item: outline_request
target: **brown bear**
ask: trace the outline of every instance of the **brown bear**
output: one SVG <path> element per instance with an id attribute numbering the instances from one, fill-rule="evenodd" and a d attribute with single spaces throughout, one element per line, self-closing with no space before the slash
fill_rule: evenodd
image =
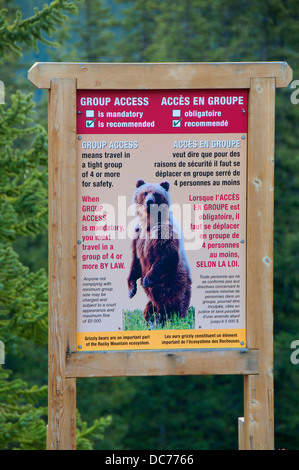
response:
<path id="1" fill-rule="evenodd" d="M 132 261 L 128 280 L 129 297 L 132 298 L 136 294 L 137 288 L 136 282 L 139 278 L 149 300 L 144 310 L 143 314 L 146 321 L 154 320 L 162 325 L 175 314 L 181 317 L 185 317 L 188 309 L 191 296 L 191 275 L 182 240 L 171 213 L 171 199 L 169 193 L 170 182 L 165 181 L 160 184 L 146 183 L 142 180 L 137 180 L 136 187 L 133 197 L 133 202 L 138 222 L 132 242 Z"/>

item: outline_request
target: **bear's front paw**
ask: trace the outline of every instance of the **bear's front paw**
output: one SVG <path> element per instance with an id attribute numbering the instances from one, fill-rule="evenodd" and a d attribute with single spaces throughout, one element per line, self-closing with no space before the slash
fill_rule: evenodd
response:
<path id="1" fill-rule="evenodd" d="M 142 283 L 143 287 L 147 288 L 148 287 L 153 287 L 154 285 L 153 279 L 147 276 L 145 276 Z"/>
<path id="2" fill-rule="evenodd" d="M 129 298 L 130 298 L 134 297 L 137 291 L 137 286 L 136 284 L 132 286 L 129 290 L 128 294 Z"/>

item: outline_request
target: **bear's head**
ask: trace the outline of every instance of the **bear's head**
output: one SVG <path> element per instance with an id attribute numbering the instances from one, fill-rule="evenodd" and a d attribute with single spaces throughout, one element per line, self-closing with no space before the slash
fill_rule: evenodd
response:
<path id="1" fill-rule="evenodd" d="M 152 206 L 160 210 L 164 208 L 167 211 L 171 205 L 171 200 L 169 190 L 170 185 L 168 181 L 164 181 L 160 184 L 154 183 L 147 183 L 143 180 L 139 179 L 136 183 L 136 188 L 133 197 L 133 202 L 135 206 L 136 215 L 140 218 L 149 220 L 149 218 L 151 211 Z"/>

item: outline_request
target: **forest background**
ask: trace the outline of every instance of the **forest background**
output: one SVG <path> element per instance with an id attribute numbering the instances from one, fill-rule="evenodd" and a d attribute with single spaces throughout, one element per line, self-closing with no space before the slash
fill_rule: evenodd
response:
<path id="1" fill-rule="evenodd" d="M 295 81 L 299 74 L 299 13 L 297 0 L 212 0 L 135 0 L 131 1 L 117 0 L 56 0 L 45 7 L 43 0 L 0 0 L 0 78 L 5 86 L 5 103 L 0 105 L 0 336 L 5 346 L 5 364 L 0 367 L 0 449 L 44 449 L 46 444 L 47 396 L 47 93 L 36 89 L 27 81 L 27 70 L 37 61 L 100 62 L 172 62 L 287 61 L 293 70 Z M 77 438 L 79 449 L 132 450 L 237 449 L 237 418 L 243 415 L 243 377 L 211 376 L 187 377 L 98 378 L 77 380 L 78 429 Z M 275 448 L 299 449 L 299 370 L 298 359 L 293 350 L 294 341 L 299 340 L 298 291 L 298 265 L 299 243 L 298 237 L 299 121 L 299 96 L 294 88 L 276 90 L 274 285 L 275 403 Z"/>

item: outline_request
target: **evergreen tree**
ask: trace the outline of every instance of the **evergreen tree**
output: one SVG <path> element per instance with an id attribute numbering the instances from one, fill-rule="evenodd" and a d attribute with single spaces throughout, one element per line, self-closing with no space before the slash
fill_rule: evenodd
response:
<path id="1" fill-rule="evenodd" d="M 210 34 L 211 20 L 212 2 L 207 2 L 203 0 L 191 0 L 187 2 L 172 2 L 168 0 L 159 3 L 159 13 L 154 17 L 155 21 L 155 26 L 152 30 L 152 41 L 147 47 L 146 52 L 147 60 L 154 62 L 195 62 L 207 60 L 206 50 L 210 48 L 207 42 Z"/>
<path id="2" fill-rule="evenodd" d="M 9 98 L 5 104 L 0 105 L 0 238 L 0 339 L 4 344 L 7 363 L 20 352 L 20 346 L 32 342 L 45 346 L 47 341 L 47 276 L 44 269 L 33 272 L 23 265 L 16 250 L 20 237 L 33 237 L 45 231 L 47 224 L 47 133 L 41 125 L 35 123 L 33 94 L 24 94 L 17 90 Z M 0 449 L 38 449 L 45 448 L 46 424 L 45 418 L 46 408 L 42 405 L 47 389 L 46 385 L 28 387 L 27 383 L 17 378 L 10 379 L 13 373 L 0 366 Z M 19 8 L 12 13 L 8 7 L 12 6 L 12 1 L 4 2 L 0 3 L 8 8 L 0 10 L 0 59 L 3 70 L 6 60 L 14 55 L 20 55 L 24 47 L 37 47 L 38 41 L 54 44 L 42 36 L 44 32 L 50 36 L 66 18 L 65 12 L 75 12 L 74 3 L 63 0 L 55 0 L 49 6 L 45 5 L 41 11 L 36 10 L 33 16 L 23 20 Z M 96 420 L 91 427 L 86 425 L 78 415 L 77 441 L 79 448 L 91 448 L 93 438 L 100 438 L 104 429 L 111 422 L 109 417 Z"/>
<path id="3" fill-rule="evenodd" d="M 135 386 L 135 395 L 131 405 L 123 411 L 126 420 L 129 424 L 128 431 L 122 443 L 128 448 L 142 450 L 150 449 L 157 450 L 214 450 L 237 449 L 237 421 L 242 412 L 242 377 L 218 377 L 216 381 L 214 376 L 185 376 L 175 377 L 167 376 L 163 377 L 131 378 Z"/>
<path id="4" fill-rule="evenodd" d="M 122 34 L 120 36 L 116 49 L 121 61 L 128 62 L 149 62 L 147 50 L 152 43 L 156 26 L 156 21 L 160 14 L 160 2 L 157 0 L 136 0 L 128 4 L 127 0 L 116 0 L 117 4 L 124 5 L 120 22 Z"/>
<path id="5" fill-rule="evenodd" d="M 114 30 L 117 26 L 117 22 L 114 18 L 110 9 L 110 5 L 108 6 L 101 0 L 75 0 L 78 8 L 78 15 L 70 17 L 68 22 L 58 30 L 57 38 L 60 44 L 59 48 L 49 50 L 49 54 L 52 60 L 56 61 L 77 62 L 81 61 L 88 62 L 99 62 L 112 61 L 114 57 Z"/>
<path id="6" fill-rule="evenodd" d="M 79 21 L 77 20 L 74 25 L 76 29 L 78 37 L 77 46 L 78 55 L 81 61 L 92 62 L 102 62 L 111 60 L 112 52 L 112 46 L 113 36 L 112 29 L 114 25 L 109 7 L 105 6 L 101 0 L 85 0 L 83 4 L 80 8 L 80 12 Z"/>

